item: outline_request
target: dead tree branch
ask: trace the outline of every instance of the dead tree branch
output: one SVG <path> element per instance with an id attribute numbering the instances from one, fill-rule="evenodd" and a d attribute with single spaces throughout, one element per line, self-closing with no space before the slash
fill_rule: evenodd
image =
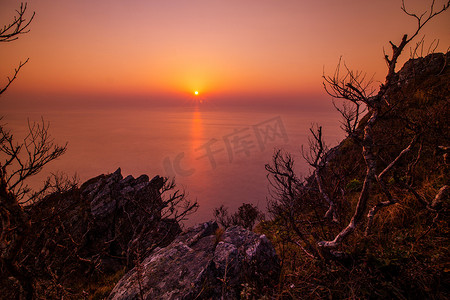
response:
<path id="1" fill-rule="evenodd" d="M 314 125 L 309 129 L 312 135 L 309 139 L 309 153 L 306 152 L 302 145 L 302 154 L 304 158 L 314 170 L 313 174 L 316 182 L 318 186 L 319 191 L 323 198 L 327 203 L 329 207 L 325 214 L 325 218 L 332 218 L 333 222 L 338 222 L 335 204 L 329 196 L 324 187 L 320 174 L 321 169 L 325 166 L 326 160 L 326 154 L 328 150 L 326 145 L 323 140 L 322 130 L 321 126 Z"/>
<path id="2" fill-rule="evenodd" d="M 376 177 L 377 182 L 383 192 L 387 198 L 387 201 L 380 202 L 370 209 L 367 218 L 367 223 L 365 233 L 367 237 L 370 233 L 374 218 L 378 211 L 386 207 L 394 204 L 398 202 L 398 200 L 393 198 L 393 197 L 386 185 L 383 179 L 384 175 L 391 170 L 394 165 L 406 154 L 409 152 L 417 140 L 417 136 L 415 136 L 409 145 L 399 153 L 399 155 Z"/>
<path id="3" fill-rule="evenodd" d="M 0 163 L 0 217 L 2 221 L 0 240 L 0 248 L 1 260 L 11 275 L 18 279 L 28 299 L 33 298 L 33 280 L 27 269 L 23 267 L 17 262 L 17 258 L 22 249 L 23 243 L 29 232 L 31 224 L 28 216 L 23 209 L 23 199 L 31 190 L 25 182 L 28 178 L 39 173 L 45 165 L 61 156 L 66 150 L 66 145 L 62 146 L 55 145 L 51 137 L 48 132 L 49 126 L 42 119 L 42 124 L 33 123 L 28 125 L 29 130 L 28 134 L 21 143 L 16 143 L 13 135 L 2 126 L 0 126 L 0 152 L 4 158 Z"/>
<path id="4" fill-rule="evenodd" d="M 10 42 L 18 39 L 21 34 L 24 34 L 29 32 L 28 28 L 34 18 L 35 14 L 34 11 L 32 15 L 28 21 L 25 17 L 27 8 L 27 4 L 21 3 L 19 10 L 15 10 L 17 14 L 9 24 L 4 25 L 2 29 L 0 29 L 0 42 Z"/>
<path id="5" fill-rule="evenodd" d="M 27 9 L 27 4 L 21 3 L 19 10 L 16 10 L 17 15 L 13 17 L 15 18 L 10 23 L 3 26 L 0 30 L 0 42 L 10 42 L 18 39 L 21 34 L 24 34 L 29 32 L 28 28 L 34 18 L 35 14 L 34 12 L 28 21 L 25 17 Z M 24 62 L 20 62 L 18 66 L 14 71 L 13 77 L 7 77 L 7 81 L 6 85 L 0 88 L 0 95 L 4 93 L 9 87 L 16 78 L 19 72 L 23 66 L 27 63 L 29 59 Z"/>
<path id="6" fill-rule="evenodd" d="M 293 169 L 294 161 L 290 154 L 277 150 L 274 155 L 272 164 L 266 164 L 265 168 L 269 172 L 268 177 L 269 183 L 271 186 L 270 195 L 272 200 L 269 203 L 269 212 L 273 215 L 285 221 L 289 230 L 287 231 L 293 231 L 299 237 L 303 244 L 301 248 L 308 256 L 318 257 L 319 255 L 317 250 L 308 238 L 309 233 L 304 232 L 299 226 L 302 226 L 296 217 L 297 210 L 305 208 L 298 207 L 304 193 L 303 189 L 303 184 L 297 177 Z"/>
<path id="7" fill-rule="evenodd" d="M 28 58 L 25 62 L 20 62 L 18 67 L 14 70 L 14 73 L 12 77 L 7 77 L 7 81 L 8 81 L 4 87 L 2 88 L 0 88 L 0 95 L 4 93 L 9 87 L 12 83 L 17 77 L 18 74 L 20 70 L 29 60 Z"/>
<path id="8" fill-rule="evenodd" d="M 28 178 L 37 174 L 42 170 L 45 165 L 63 155 L 67 148 L 67 143 L 63 146 L 59 146 L 55 144 L 53 139 L 49 133 L 49 124 L 42 119 L 40 123 L 28 123 L 28 135 L 23 139 L 21 143 L 16 143 L 13 135 L 2 127 L 0 127 L 0 153 L 4 154 L 6 158 L 2 163 L 2 168 L 5 175 L 5 179 L 9 190 L 15 194 L 19 202 L 31 191 L 26 182 Z"/>
<path id="9" fill-rule="evenodd" d="M 192 214 L 196 212 L 199 206 L 197 201 L 191 201 L 187 196 L 185 192 L 181 190 L 175 189 L 175 179 L 170 180 L 165 176 L 163 179 L 163 185 L 161 189 L 161 196 L 163 199 L 163 203 L 164 207 L 162 211 L 162 218 L 172 218 L 179 222 L 185 220 L 187 216 Z"/>
<path id="10" fill-rule="evenodd" d="M 417 28 L 409 38 L 407 34 L 404 35 L 398 46 L 391 42 L 392 52 L 391 56 L 386 55 L 385 59 L 388 65 L 388 71 L 386 76 L 385 83 L 381 85 L 379 91 L 375 96 L 371 96 L 372 91 L 367 92 L 368 85 L 364 83 L 365 77 L 358 72 L 353 72 L 345 66 L 345 76 L 340 76 L 341 61 L 339 61 L 338 66 L 333 76 L 323 76 L 324 80 L 324 85 L 326 92 L 334 98 L 338 98 L 343 99 L 352 103 L 358 103 L 367 105 L 369 119 L 364 125 L 364 135 L 361 141 L 362 152 L 366 165 L 366 173 L 362 189 L 360 193 L 355 211 L 348 225 L 339 233 L 335 237 L 333 241 L 322 241 L 318 243 L 319 246 L 329 248 L 337 247 L 353 232 L 360 223 L 366 210 L 372 184 L 377 181 L 380 185 L 388 199 L 387 203 L 381 203 L 373 208 L 369 214 L 370 219 L 380 209 L 391 204 L 392 200 L 389 193 L 380 178 L 393 167 L 403 155 L 409 151 L 413 143 L 401 152 L 380 174 L 380 176 L 376 176 L 377 164 L 378 163 L 375 149 L 378 141 L 374 140 L 373 129 L 379 117 L 382 113 L 382 109 L 384 104 L 390 105 L 386 95 L 389 87 L 395 85 L 396 76 L 395 67 L 399 57 L 404 49 L 430 20 L 448 9 L 450 5 L 450 1 L 445 4 L 442 9 L 434 12 L 434 5 L 435 1 L 433 0 L 430 6 L 429 14 L 426 12 L 419 16 L 413 13 L 407 11 L 403 2 L 402 9 L 407 15 L 417 19 Z"/>

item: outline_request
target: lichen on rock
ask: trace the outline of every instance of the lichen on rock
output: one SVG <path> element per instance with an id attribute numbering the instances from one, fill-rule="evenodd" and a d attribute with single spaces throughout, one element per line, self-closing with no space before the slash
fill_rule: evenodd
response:
<path id="1" fill-rule="evenodd" d="M 276 283 L 280 270 L 279 262 L 272 244 L 264 235 L 258 235 L 239 226 L 230 227 L 224 233 L 221 241 L 217 243 L 215 233 L 219 226 L 214 222 L 208 222 L 189 229 L 180 235 L 168 247 L 155 249 L 141 264 L 130 271 L 118 282 L 108 299 L 138 299 L 141 295 L 146 299 L 222 299 L 239 299 L 244 285 L 249 285 L 264 294 Z"/>

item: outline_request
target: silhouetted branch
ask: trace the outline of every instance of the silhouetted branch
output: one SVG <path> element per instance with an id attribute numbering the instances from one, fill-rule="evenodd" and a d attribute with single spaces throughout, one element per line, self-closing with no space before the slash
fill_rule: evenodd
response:
<path id="1" fill-rule="evenodd" d="M 261 220 L 264 219 L 264 215 L 254 204 L 243 203 L 236 212 L 229 216 L 228 209 L 223 205 L 219 206 L 221 207 L 213 209 L 213 214 L 216 221 L 224 227 L 227 228 L 231 226 L 241 226 L 249 230 L 252 230 L 257 219 Z"/>
<path id="2" fill-rule="evenodd" d="M 375 91 L 370 88 L 373 82 L 373 78 L 367 79 L 367 75 L 360 71 L 356 71 L 350 70 L 344 63 L 344 74 L 342 74 L 341 69 L 342 58 L 340 58 L 335 71 L 332 76 L 323 75 L 324 82 L 323 83 L 324 88 L 327 93 L 334 98 L 348 100 L 354 103 L 363 103 L 367 105 L 371 105 L 369 99 Z"/>
<path id="3" fill-rule="evenodd" d="M 426 16 L 427 10 L 419 16 L 417 14 L 409 12 L 406 8 L 404 0 L 402 0 L 402 5 L 401 9 L 409 16 L 417 20 L 417 27 L 414 33 L 408 38 L 407 34 L 404 35 L 402 39 L 398 45 L 394 44 L 391 40 L 390 43 L 392 49 L 392 53 L 391 57 L 385 54 L 385 60 L 388 65 L 388 75 L 387 73 L 385 84 L 382 85 L 380 89 L 379 95 L 383 96 L 386 91 L 386 87 L 390 85 L 393 78 L 395 74 L 395 68 L 398 58 L 401 54 L 404 48 L 410 41 L 416 37 L 423 27 L 426 24 L 433 18 L 438 15 L 447 10 L 450 6 L 450 1 L 443 5 L 441 9 L 437 11 L 434 11 L 435 0 L 431 3 L 428 16 Z"/>
<path id="4" fill-rule="evenodd" d="M 24 15 L 25 16 L 27 8 L 27 4 L 21 3 L 19 10 L 16 10 L 17 14 L 11 23 L 4 25 L 2 29 L 0 29 L 0 42 L 10 42 L 18 39 L 20 35 L 29 32 L 29 30 L 27 30 L 35 15 L 34 11 L 29 20 L 25 19 Z M 13 77 L 7 77 L 7 81 L 8 81 L 4 87 L 0 87 L 0 95 L 3 94 L 16 78 L 21 68 L 27 63 L 29 59 L 24 62 L 20 62 L 18 67 L 14 71 Z"/>
<path id="5" fill-rule="evenodd" d="M 0 42 L 10 42 L 18 39 L 20 34 L 24 34 L 30 32 L 27 29 L 34 18 L 35 14 L 34 12 L 29 20 L 26 19 L 25 16 L 27 8 L 27 3 L 21 3 L 19 10 L 16 10 L 17 15 L 14 17 L 13 21 L 8 24 L 4 25 L 2 29 L 0 29 Z"/>
<path id="6" fill-rule="evenodd" d="M 44 182 L 43 186 L 37 191 L 33 192 L 30 196 L 26 201 L 22 201 L 22 204 L 28 204 L 38 202 L 44 198 L 48 195 L 57 193 L 60 194 L 70 191 L 78 187 L 79 181 L 79 176 L 75 173 L 71 178 L 66 174 L 62 172 L 58 172 L 50 174 Z"/>
<path id="7" fill-rule="evenodd" d="M 333 99 L 333 104 L 336 110 L 341 114 L 342 118 L 341 125 L 341 129 L 345 131 L 349 137 L 359 142 L 359 138 L 356 130 L 360 120 L 360 116 L 365 112 L 365 108 L 358 102 L 343 102 L 340 108 Z"/>
<path id="8" fill-rule="evenodd" d="M 27 59 L 24 63 L 20 62 L 18 67 L 14 70 L 14 75 L 11 77 L 7 77 L 8 82 L 6 84 L 3 88 L 0 88 L 0 95 L 4 93 L 7 89 L 17 77 L 17 75 L 22 67 L 27 63 L 29 59 Z"/>
<path id="9" fill-rule="evenodd" d="M 16 143 L 12 134 L 0 125 L 0 152 L 4 158 L 0 163 L 0 217 L 2 221 L 0 244 L 1 257 L 2 261 L 12 276 L 18 279 L 25 292 L 27 300 L 33 298 L 33 279 L 27 270 L 18 263 L 16 259 L 20 252 L 24 241 L 28 234 L 31 225 L 29 219 L 22 206 L 24 202 L 22 200 L 31 190 L 25 182 L 30 177 L 40 172 L 45 165 L 65 153 L 66 149 L 66 145 L 61 147 L 54 144 L 52 139 L 48 132 L 48 125 L 42 120 L 41 124 L 36 123 L 28 124 L 29 133 L 21 143 Z M 40 197 L 35 193 L 31 198 Z M 42 193 L 46 189 L 45 184 Z"/>
<path id="10" fill-rule="evenodd" d="M 186 219 L 187 216 L 191 214 L 196 212 L 199 206 L 197 201 L 192 201 L 186 197 L 185 191 L 175 190 L 175 183 L 174 179 L 169 180 L 166 176 L 163 180 L 163 185 L 161 189 L 161 196 L 163 199 L 163 203 L 164 207 L 162 213 L 162 217 L 167 218 L 172 218 L 179 222 Z"/>
<path id="11" fill-rule="evenodd" d="M 308 238 L 309 233 L 304 232 L 304 229 L 300 228 L 301 224 L 296 218 L 297 210 L 300 209 L 304 209 L 304 207 L 298 207 L 301 202 L 304 191 L 302 190 L 303 184 L 297 177 L 293 169 L 294 161 L 290 154 L 277 150 L 273 156 L 272 164 L 266 164 L 265 168 L 269 173 L 267 177 L 271 186 L 270 194 L 272 198 L 272 202 L 269 202 L 269 212 L 276 218 L 280 218 L 286 223 L 287 227 L 297 235 L 303 243 L 302 250 L 309 256 L 318 257 L 318 252 Z"/>
<path id="12" fill-rule="evenodd" d="M 334 203 L 325 190 L 320 174 L 320 171 L 326 162 L 326 154 L 328 150 L 326 145 L 323 140 L 322 131 L 322 126 L 313 125 L 310 129 L 312 136 L 308 138 L 309 144 L 309 149 L 308 154 L 304 149 L 302 145 L 302 155 L 307 162 L 314 168 L 314 172 L 313 172 L 315 180 L 318 186 L 319 191 L 323 198 L 327 203 L 329 207 L 325 214 L 325 218 L 329 218 L 332 217 L 333 222 L 338 222 L 335 204 Z"/>
<path id="13" fill-rule="evenodd" d="M 0 129 L 0 153 L 4 153 L 6 158 L 2 164 L 3 171 L 8 174 L 6 177 L 6 183 L 10 191 L 14 192 L 19 201 L 27 194 L 30 190 L 26 184 L 26 179 L 40 172 L 45 165 L 65 153 L 68 144 L 61 146 L 55 145 L 48 131 L 49 127 L 42 118 L 41 123 L 28 123 L 28 134 L 21 143 L 16 143 L 13 135 L 2 127 Z"/>
<path id="14" fill-rule="evenodd" d="M 443 6 L 440 10 L 436 11 L 434 11 L 435 0 L 432 1 L 428 15 L 426 17 L 427 11 L 423 12 L 419 17 L 416 13 L 409 12 L 406 7 L 405 4 L 404 0 L 402 0 L 402 4 L 401 8 L 403 12 L 407 14 L 407 15 L 416 19 L 417 23 L 417 27 L 416 31 L 412 34 L 410 38 L 406 40 L 406 43 L 408 43 L 417 36 L 417 35 L 425 24 L 431 20 L 434 17 L 440 14 L 446 10 L 450 7 L 450 1 L 449 1 L 445 4 Z M 393 45 L 392 42 L 391 45 Z"/>
<path id="15" fill-rule="evenodd" d="M 364 159 L 366 163 L 366 173 L 362 189 L 360 193 L 355 211 L 348 225 L 339 233 L 335 237 L 333 241 L 322 241 L 318 243 L 319 246 L 327 248 L 334 248 L 341 244 L 343 240 L 352 234 L 362 219 L 367 206 L 370 194 L 370 189 L 372 184 L 375 179 L 376 166 L 377 164 L 376 157 L 373 152 L 373 142 L 372 131 L 378 117 L 378 110 L 369 109 L 372 113 L 370 118 L 366 124 L 364 130 L 364 137 L 362 141 L 363 150 L 362 151 Z"/>

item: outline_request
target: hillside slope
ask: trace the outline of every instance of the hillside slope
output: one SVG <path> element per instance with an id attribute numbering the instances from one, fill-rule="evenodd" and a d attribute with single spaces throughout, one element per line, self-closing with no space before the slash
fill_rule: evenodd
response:
<path id="1" fill-rule="evenodd" d="M 296 188 L 288 189 L 289 184 L 273 186 L 269 207 L 274 221 L 260 223 L 258 230 L 268 235 L 276 246 L 283 261 L 283 282 L 280 288 L 281 294 L 287 298 L 346 298 L 443 299 L 449 296 L 448 285 L 449 259 L 449 168 L 450 130 L 449 126 L 450 82 L 450 54 L 435 53 L 425 57 L 410 60 L 396 73 L 392 84 L 388 86 L 377 122 L 372 129 L 371 149 L 376 161 L 376 174 L 384 179 L 371 185 L 362 220 L 350 236 L 335 248 L 327 249 L 320 246 L 323 241 L 332 241 L 351 221 L 363 188 L 364 179 L 368 170 L 360 141 L 371 114 L 362 117 L 354 136 L 346 138 L 336 147 L 328 151 L 316 169 L 322 184 L 321 190 L 314 175 L 302 180 L 288 172 L 293 163 L 290 155 L 282 152 L 269 166 L 269 179 L 278 184 L 277 176 L 287 183 L 291 182 Z M 329 207 L 324 195 L 328 196 L 334 203 L 338 222 L 324 217 Z M 372 226 L 368 226 L 370 212 L 374 215 Z"/>

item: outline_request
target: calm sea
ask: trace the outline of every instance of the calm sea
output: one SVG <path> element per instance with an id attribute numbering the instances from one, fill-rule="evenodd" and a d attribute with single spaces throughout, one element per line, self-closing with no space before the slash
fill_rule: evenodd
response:
<path id="1" fill-rule="evenodd" d="M 212 218 L 212 209 L 223 204 L 233 211 L 243 203 L 252 203 L 265 211 L 268 186 L 264 165 L 271 161 L 274 149 L 281 148 L 291 152 L 296 159 L 296 168 L 299 174 L 308 175 L 309 170 L 300 153 L 301 145 L 307 145 L 311 123 L 315 122 L 323 125 L 325 138 L 330 146 L 335 146 L 344 135 L 339 128 L 339 118 L 336 112 L 312 112 L 299 109 L 279 109 L 255 108 L 249 109 L 198 107 L 191 107 L 140 109 L 76 110 L 22 112 L 12 111 L 3 113 L 3 123 L 19 137 L 24 135 L 28 119 L 32 121 L 40 121 L 41 116 L 50 123 L 50 131 L 56 142 L 61 143 L 68 142 L 68 149 L 65 155 L 48 165 L 46 169 L 32 180 L 31 184 L 35 186 L 51 172 L 62 171 L 70 175 L 77 173 L 82 182 L 97 175 L 113 172 L 120 167 L 124 176 L 146 174 L 151 178 L 156 175 L 175 176 L 177 187 L 185 190 L 189 197 L 197 200 L 200 205 L 198 212 L 190 217 L 186 225 L 208 220 Z"/>

